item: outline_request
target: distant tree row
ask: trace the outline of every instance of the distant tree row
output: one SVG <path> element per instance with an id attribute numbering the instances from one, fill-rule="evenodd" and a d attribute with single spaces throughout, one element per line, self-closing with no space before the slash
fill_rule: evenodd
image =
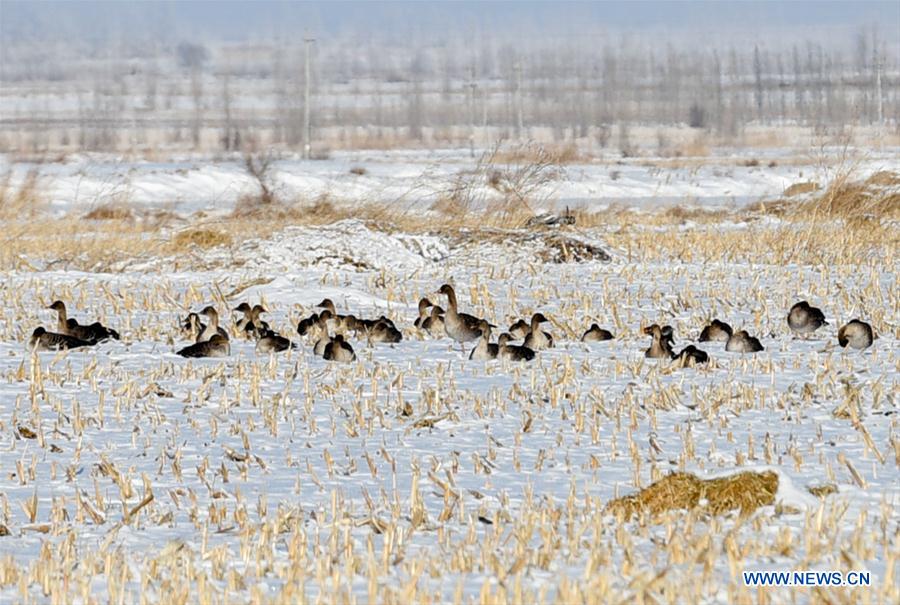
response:
<path id="1" fill-rule="evenodd" d="M 648 44 L 638 39 L 585 37 L 515 44 L 507 40 L 453 38 L 396 44 L 321 37 L 313 47 L 310 106 L 314 140 L 365 145 L 390 140 L 414 142 L 436 134 L 448 145 L 468 145 L 475 134 L 496 133 L 509 138 L 529 138 L 536 128 L 551 131 L 556 139 L 590 138 L 603 148 L 616 127 L 620 146 L 625 125 L 681 125 L 714 133 L 724 139 L 735 136 L 748 124 L 796 124 L 825 129 L 862 124 L 884 124 L 895 130 L 900 119 L 900 64 L 874 29 L 866 29 L 847 44 L 800 41 L 775 47 L 739 42 L 721 47 Z M 23 147 L 99 150 L 164 146 L 189 149 L 237 150 L 264 143 L 299 149 L 304 144 L 305 47 L 301 39 L 232 44 L 193 41 L 101 52 L 66 53 L 64 46 L 37 49 L 26 43 L 4 46 L 0 70 L 0 150 Z"/>

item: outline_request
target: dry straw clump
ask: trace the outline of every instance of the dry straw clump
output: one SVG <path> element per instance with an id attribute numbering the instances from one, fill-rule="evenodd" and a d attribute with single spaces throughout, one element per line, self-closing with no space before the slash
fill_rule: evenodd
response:
<path id="1" fill-rule="evenodd" d="M 822 195 L 798 206 L 798 210 L 819 215 L 847 219 L 877 218 L 900 218 L 900 175 L 887 171 L 880 171 L 863 181 L 852 181 L 850 173 L 839 174 Z"/>
<path id="2" fill-rule="evenodd" d="M 813 192 L 821 189 L 818 183 L 810 181 L 801 182 L 795 183 L 786 188 L 783 195 L 786 197 L 793 197 Z"/>
<path id="3" fill-rule="evenodd" d="M 125 204 L 120 202 L 113 202 L 99 205 L 93 208 L 83 216 L 87 220 L 129 220 L 133 218 L 134 214 L 131 208 Z"/>
<path id="4" fill-rule="evenodd" d="M 606 511 L 624 520 L 646 513 L 655 516 L 673 510 L 691 510 L 698 509 L 716 515 L 740 508 L 742 515 L 748 515 L 761 506 L 773 504 L 779 481 L 777 474 L 770 471 L 760 472 L 745 471 L 733 475 L 706 480 L 699 478 L 691 473 L 677 472 L 660 479 L 638 493 L 613 500 L 608 503 Z"/>
<path id="5" fill-rule="evenodd" d="M 231 244 L 231 237 L 219 231 L 207 228 L 196 228 L 177 233 L 173 238 L 172 243 L 172 247 L 177 250 L 182 250 L 193 247 L 197 247 L 205 249 L 217 246 Z"/>

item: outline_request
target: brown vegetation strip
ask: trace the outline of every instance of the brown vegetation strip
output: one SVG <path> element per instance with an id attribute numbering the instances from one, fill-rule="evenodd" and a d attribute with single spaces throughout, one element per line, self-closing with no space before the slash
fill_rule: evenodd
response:
<path id="1" fill-rule="evenodd" d="M 690 473 L 678 472 L 669 475 L 645 488 L 636 494 L 626 496 L 610 501 L 606 508 L 607 512 L 625 520 L 647 513 L 655 516 L 668 511 L 701 509 L 715 515 L 738 509 L 746 516 L 761 506 L 773 504 L 779 481 L 776 473 L 769 471 L 760 473 L 747 471 L 725 477 L 703 480 Z"/>

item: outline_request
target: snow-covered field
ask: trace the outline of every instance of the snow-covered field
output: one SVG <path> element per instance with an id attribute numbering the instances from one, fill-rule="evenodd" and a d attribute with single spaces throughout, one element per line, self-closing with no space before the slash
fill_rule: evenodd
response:
<path id="1" fill-rule="evenodd" d="M 897 149 L 846 153 L 843 149 L 813 147 L 806 153 L 759 150 L 752 154 L 739 150 L 726 150 L 711 158 L 622 158 L 614 154 L 583 163 L 565 164 L 533 193 L 552 207 L 587 207 L 595 210 L 613 206 L 652 207 L 690 204 L 710 208 L 727 208 L 779 197 L 792 185 L 811 181 L 825 186 L 838 170 L 851 170 L 862 179 L 875 172 L 897 169 Z M 170 210 L 178 213 L 231 209 L 242 195 L 258 195 L 258 183 L 248 174 L 241 156 L 211 159 L 207 156 L 174 156 L 166 161 L 131 160 L 108 154 L 72 155 L 63 163 L 35 164 L 15 162 L 8 156 L 0 156 L 0 174 L 9 174 L 12 187 L 21 183 L 35 170 L 51 210 L 56 212 L 87 211 L 103 204 L 126 203 L 139 207 Z M 275 195 L 287 202 L 309 203 L 325 197 L 336 203 L 399 203 L 426 206 L 445 195 L 463 178 L 470 178 L 478 163 L 465 152 L 451 151 L 368 151 L 335 153 L 333 159 L 308 161 L 287 155 L 273 162 L 270 179 Z M 498 195 L 481 173 L 474 182 L 477 193 L 488 199 Z"/>
<path id="2" fill-rule="evenodd" d="M 571 234 L 608 251 L 611 261 L 548 263 L 540 238 L 467 238 L 382 232 L 355 220 L 326 227 L 290 227 L 263 238 L 205 250 L 189 262 L 176 256 L 122 263 L 120 274 L 6 271 L 0 290 L 0 416 L 0 602 L 425 602 L 853 602 L 896 603 L 900 598 L 899 295 L 896 238 L 877 248 L 879 254 L 832 264 L 808 262 L 777 263 L 762 250 L 757 258 L 693 262 L 661 255 L 645 257 L 607 241 L 602 230 L 576 230 Z M 230 205 L 250 182 L 238 163 L 119 164 L 76 161 L 48 168 L 50 198 L 66 210 L 94 205 L 103 187 L 126 175 L 129 204 L 175 205 L 181 212 Z M 608 166 L 571 166 L 552 199 L 713 201 L 776 196 L 793 182 L 817 179 L 797 166 L 679 168 L 663 173 L 629 162 L 612 181 Z M 747 517 L 673 511 L 662 518 L 622 521 L 602 511 L 608 502 L 679 469 L 705 477 L 771 468 L 780 476 L 776 501 Z M 413 328 L 419 296 L 446 305 L 435 290 L 446 281 L 456 284 L 462 309 L 502 326 L 541 310 L 559 344 L 530 363 L 469 361 L 449 339 L 435 340 Z M 278 181 L 295 197 L 329 194 L 341 200 L 399 196 L 418 183 L 446 182 L 462 160 L 393 162 L 356 156 L 313 165 L 291 160 L 279 165 Z M 303 345 L 279 356 L 257 356 L 252 342 L 234 339 L 228 359 L 184 360 L 173 352 L 185 344 L 177 325 L 186 312 L 213 303 L 225 317 L 241 301 L 264 304 L 273 327 Z M 391 316 L 405 334 L 397 346 L 352 341 L 359 360 L 347 365 L 325 362 L 294 332 L 297 323 L 324 297 L 360 317 Z M 722 343 L 702 343 L 712 362 L 692 369 L 643 358 L 649 341 L 640 328 L 655 322 L 674 326 L 676 350 L 693 341 L 713 316 L 760 337 L 767 350 L 755 355 L 726 353 Z M 35 326 L 56 324 L 48 303 L 65 300 L 73 316 L 114 326 L 123 339 L 81 352 L 28 354 L 22 344 Z M 751 589 L 740 578 L 745 570 L 869 570 L 871 587 Z M 802 298 L 822 307 L 830 324 L 808 339 L 793 338 L 784 320 L 788 307 Z M 856 316 L 871 322 L 880 338 L 864 352 L 838 348 L 836 327 Z M 595 320 L 617 338 L 585 346 L 578 337 Z M 754 238 L 764 226 L 737 223 L 720 229 Z M 896 167 L 896 160 L 874 157 L 863 171 Z M 658 232 L 661 238 L 679 237 L 689 226 Z M 833 486 L 821 499 L 807 489 Z M 356 165 L 366 166 L 365 176 L 347 174 Z"/>

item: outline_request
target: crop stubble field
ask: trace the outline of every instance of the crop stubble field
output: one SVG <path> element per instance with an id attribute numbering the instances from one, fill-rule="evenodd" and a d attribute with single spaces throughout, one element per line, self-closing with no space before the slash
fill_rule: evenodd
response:
<path id="1" fill-rule="evenodd" d="M 463 220 L 447 218 L 473 197 L 431 200 L 427 211 L 393 214 L 380 205 L 348 207 L 321 198 L 301 212 L 254 206 L 252 212 L 123 214 L 89 218 L 70 208 L 21 212 L 42 201 L 43 183 L 7 182 L 4 249 L 0 317 L 0 600 L 15 602 L 585 602 L 892 603 L 900 599 L 898 382 L 897 175 L 886 171 L 834 177 L 802 195 L 712 212 L 680 205 L 636 211 L 578 206 L 575 227 L 523 229 L 510 205 L 466 206 Z M 417 301 L 448 281 L 456 285 L 462 308 L 502 326 L 541 310 L 559 344 L 529 363 L 469 361 L 449 339 L 436 340 L 412 327 Z M 252 342 L 233 339 L 230 358 L 185 360 L 173 353 L 186 343 L 177 326 L 187 311 L 214 303 L 225 318 L 241 300 L 265 305 L 272 326 L 302 346 L 274 357 L 256 355 Z M 403 329 L 404 341 L 394 346 L 351 340 L 359 360 L 344 365 L 318 359 L 294 328 L 324 296 L 358 316 L 388 315 Z M 754 355 L 726 353 L 722 343 L 701 343 L 711 363 L 691 368 L 643 357 L 650 340 L 640 330 L 651 323 L 673 325 L 677 350 L 695 340 L 713 316 L 758 335 L 767 350 Z M 123 340 L 80 351 L 29 354 L 23 345 L 34 327 L 56 325 L 48 304 L 65 299 L 72 315 L 117 328 Z M 767 478 L 764 486 L 748 481 L 723 500 L 713 491 L 692 497 L 675 484 L 660 502 L 628 508 L 619 500 L 679 471 L 707 480 L 748 471 Z M 870 570 L 871 587 L 744 587 L 742 570 Z M 790 305 L 803 298 L 822 308 L 830 324 L 808 339 L 793 338 L 784 319 Z M 841 349 L 836 328 L 856 316 L 871 323 L 879 337 L 867 351 Z M 616 334 L 613 341 L 582 345 L 579 335 L 594 321 Z"/>

